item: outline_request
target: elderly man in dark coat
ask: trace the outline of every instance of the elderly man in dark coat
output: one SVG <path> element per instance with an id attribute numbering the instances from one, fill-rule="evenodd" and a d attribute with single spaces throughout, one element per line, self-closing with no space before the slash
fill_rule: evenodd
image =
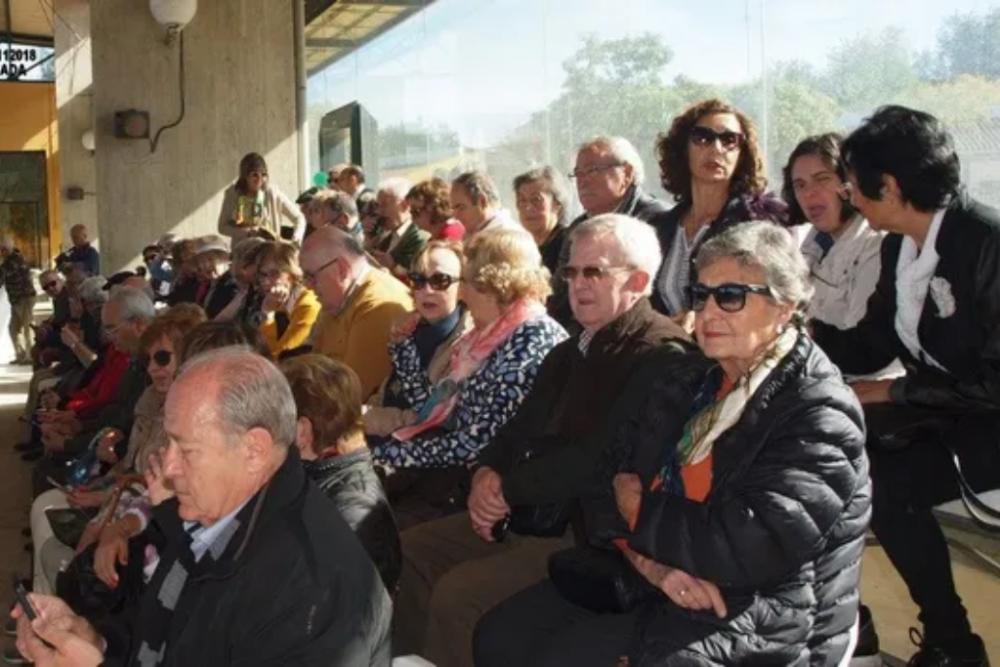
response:
<path id="1" fill-rule="evenodd" d="M 116 622 L 96 628 L 70 611 L 58 598 L 32 594 L 31 601 L 42 613 L 33 623 L 18 612 L 18 648 L 38 665 L 214 665 L 388 665 L 389 597 L 371 561 L 332 503 L 307 479 L 293 446 L 297 410 L 287 381 L 270 362 L 243 348 L 222 348 L 191 359 L 171 388 L 165 408 L 165 429 L 170 440 L 159 461 L 152 461 L 147 477 L 156 525 L 165 539 L 156 569 L 139 602 Z"/>

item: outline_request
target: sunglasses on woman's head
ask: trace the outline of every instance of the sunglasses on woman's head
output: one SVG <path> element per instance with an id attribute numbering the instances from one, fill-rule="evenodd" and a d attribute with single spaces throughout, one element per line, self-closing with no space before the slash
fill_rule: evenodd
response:
<path id="1" fill-rule="evenodd" d="M 713 144 L 718 140 L 724 150 L 733 150 L 742 144 L 744 137 L 742 133 L 730 130 L 726 130 L 722 132 L 717 132 L 710 128 L 703 126 L 696 125 L 691 130 L 689 136 L 692 143 L 699 146 L 708 146 Z"/>
<path id="2" fill-rule="evenodd" d="M 421 289 L 427 286 L 436 291 L 442 291 L 448 289 L 451 285 L 460 281 L 460 278 L 443 273 L 437 272 L 429 276 L 414 272 L 411 272 L 408 277 L 414 289 Z"/>
<path id="3" fill-rule="evenodd" d="M 150 358 L 151 362 L 160 367 L 166 367 L 171 363 L 172 357 L 172 352 L 168 350 L 159 350 L 152 354 Z"/>
<path id="4" fill-rule="evenodd" d="M 698 283 L 687 288 L 688 299 L 692 310 L 699 312 L 704 309 L 710 296 L 714 298 L 718 307 L 725 312 L 733 313 L 742 310 L 746 304 L 747 295 L 752 293 L 768 296 L 773 296 L 770 287 L 766 285 L 727 283 L 712 287 Z"/>

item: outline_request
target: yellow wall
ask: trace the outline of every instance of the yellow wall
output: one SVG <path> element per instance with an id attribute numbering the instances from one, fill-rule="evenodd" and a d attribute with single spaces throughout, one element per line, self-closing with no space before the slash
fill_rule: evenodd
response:
<path id="1" fill-rule="evenodd" d="M 55 86 L 51 83 L 30 83 L 0 82 L 0 151 L 45 151 L 47 176 L 49 248 L 50 256 L 57 255 L 60 242 L 60 194 L 58 160 L 58 136 L 56 120 Z"/>

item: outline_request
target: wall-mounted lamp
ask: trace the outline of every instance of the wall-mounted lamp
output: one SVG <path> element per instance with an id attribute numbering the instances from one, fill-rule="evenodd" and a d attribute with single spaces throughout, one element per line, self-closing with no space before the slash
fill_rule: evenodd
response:
<path id="1" fill-rule="evenodd" d="M 92 153 L 95 151 L 95 138 L 93 130 L 88 129 L 82 134 L 81 138 L 81 142 L 84 149 Z"/>
<path id="2" fill-rule="evenodd" d="M 195 16 L 197 9 L 197 0 L 150 0 L 150 10 L 155 20 L 166 29 L 166 42 L 171 43 L 184 28 Z"/>

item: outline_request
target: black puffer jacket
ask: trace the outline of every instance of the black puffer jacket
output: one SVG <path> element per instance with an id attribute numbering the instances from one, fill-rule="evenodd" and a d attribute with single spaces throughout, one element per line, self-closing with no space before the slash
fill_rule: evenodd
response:
<path id="1" fill-rule="evenodd" d="M 750 400 L 740 420 L 716 441 L 713 451 L 712 489 L 703 504 L 665 493 L 644 493 L 638 522 L 628 542 L 637 551 L 720 586 L 730 615 L 721 621 L 711 613 L 690 613 L 675 606 L 664 597 L 649 605 L 644 614 L 632 665 L 728 664 L 835 665 L 843 656 L 857 611 L 861 555 L 870 515 L 870 487 L 861 407 L 835 367 L 809 338 L 802 334 L 794 347 Z M 676 383 L 667 376 L 643 387 L 648 399 L 620 432 L 616 447 L 632 449 L 637 471 L 647 486 L 662 462 L 661 449 L 678 441 L 684 420 L 657 421 L 676 390 Z"/>
<path id="2" fill-rule="evenodd" d="M 343 455 L 304 463 L 307 474 L 334 503 L 365 549 L 378 570 L 387 590 L 392 594 L 396 589 L 401 569 L 401 547 L 396 522 L 382 485 L 374 470 L 370 451 L 366 448 Z"/>

